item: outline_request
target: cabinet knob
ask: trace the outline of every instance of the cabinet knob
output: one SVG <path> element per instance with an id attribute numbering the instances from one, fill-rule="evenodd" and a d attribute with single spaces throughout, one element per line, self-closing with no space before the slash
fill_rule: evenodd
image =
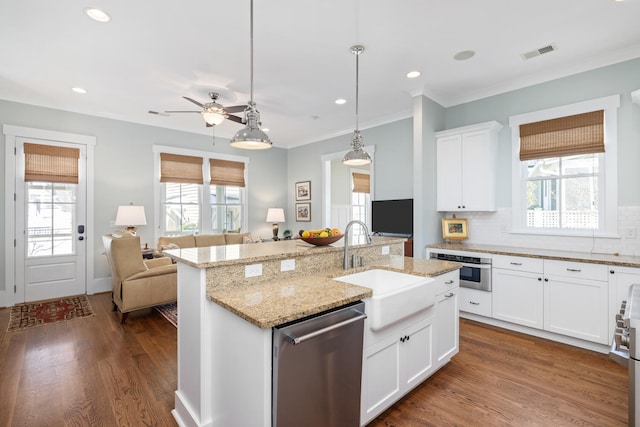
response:
<path id="1" fill-rule="evenodd" d="M 550 280 L 547 278 L 545 278 L 544 281 L 547 282 Z"/>
<path id="2" fill-rule="evenodd" d="M 615 274 L 615 270 L 610 270 L 610 274 Z"/>
<path id="3" fill-rule="evenodd" d="M 542 281 L 542 278 L 540 277 L 539 276 L 538 281 Z"/>

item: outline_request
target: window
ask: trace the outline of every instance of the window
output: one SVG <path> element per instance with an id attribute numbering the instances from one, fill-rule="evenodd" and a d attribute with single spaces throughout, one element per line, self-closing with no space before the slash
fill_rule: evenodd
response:
<path id="1" fill-rule="evenodd" d="M 78 169 L 79 149 L 45 145 L 24 143 L 25 169 L 27 225 L 27 256 L 32 257 L 73 254 L 75 250 L 75 241 L 73 237 L 73 231 L 76 220 L 75 215 L 76 191 L 79 180 Z"/>
<path id="2" fill-rule="evenodd" d="M 595 230 L 600 229 L 599 218 L 600 195 L 599 190 L 599 165 L 603 158 L 603 154 L 584 155 L 560 157 L 525 161 L 522 166 L 524 175 L 522 179 L 526 190 L 526 228 L 580 229 Z"/>
<path id="3" fill-rule="evenodd" d="M 617 172 L 616 115 L 619 104 L 619 95 L 576 104 L 510 117 L 513 146 L 513 178 L 512 199 L 513 227 L 515 232 L 552 234 L 559 235 L 612 235 L 617 233 Z"/>
<path id="4" fill-rule="evenodd" d="M 168 147 L 154 146 L 157 158 L 157 168 L 160 179 L 157 188 L 159 208 L 156 217 L 159 235 L 201 234 L 214 234 L 226 232 L 240 232 L 247 229 L 248 223 L 245 212 L 246 198 L 245 170 L 248 159 L 243 157 L 222 155 L 213 159 L 214 154 Z"/>
<path id="5" fill-rule="evenodd" d="M 351 206 L 351 220 L 359 220 L 368 225 L 369 229 L 371 224 L 370 217 L 370 208 L 371 204 L 370 189 L 370 176 L 368 171 L 358 170 L 354 172 L 355 168 L 351 173 L 352 181 Z M 356 227 L 354 233 L 363 235 L 364 231 L 361 227 Z"/>

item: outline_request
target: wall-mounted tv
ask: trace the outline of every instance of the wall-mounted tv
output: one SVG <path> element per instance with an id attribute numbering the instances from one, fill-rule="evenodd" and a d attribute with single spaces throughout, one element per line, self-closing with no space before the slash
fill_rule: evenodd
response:
<path id="1" fill-rule="evenodd" d="M 372 201 L 372 232 L 383 235 L 392 235 L 413 236 L 413 199 L 402 199 L 400 200 L 382 200 Z"/>

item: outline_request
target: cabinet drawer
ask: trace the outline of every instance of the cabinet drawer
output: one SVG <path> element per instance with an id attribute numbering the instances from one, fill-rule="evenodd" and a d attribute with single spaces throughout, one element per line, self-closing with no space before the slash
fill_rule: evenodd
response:
<path id="1" fill-rule="evenodd" d="M 442 294 L 442 293 L 459 286 L 459 269 L 451 272 L 435 277 L 436 295 Z"/>
<path id="2" fill-rule="evenodd" d="M 554 275 L 557 276 L 568 277 L 601 281 L 608 281 L 608 269 L 606 265 L 600 264 L 593 264 L 578 262 L 565 261 L 545 260 L 544 265 L 544 272 L 546 277 Z"/>
<path id="3" fill-rule="evenodd" d="M 500 268 L 519 271 L 524 271 L 542 274 L 544 262 L 543 259 L 526 257 L 502 255 L 494 255 L 492 266 L 495 268 Z"/>
<path id="4" fill-rule="evenodd" d="M 475 289 L 465 288 L 460 288 L 460 297 L 459 306 L 461 311 L 472 313 L 488 317 L 491 317 L 492 313 L 492 297 L 491 292 L 481 291 Z"/>

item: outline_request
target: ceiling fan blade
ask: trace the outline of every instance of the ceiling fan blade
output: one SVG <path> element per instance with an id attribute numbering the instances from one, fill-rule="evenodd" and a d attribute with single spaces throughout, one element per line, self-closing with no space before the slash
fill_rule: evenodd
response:
<path id="1" fill-rule="evenodd" d="M 224 110 L 228 113 L 232 113 L 243 112 L 247 107 L 247 105 L 238 105 L 236 106 L 224 107 Z"/>
<path id="2" fill-rule="evenodd" d="M 183 97 L 183 98 L 201 107 L 202 108 L 204 108 L 204 104 L 201 103 L 191 98 L 184 96 Z"/>
<path id="3" fill-rule="evenodd" d="M 243 119 L 239 117 L 231 115 L 227 115 L 226 118 L 229 120 L 239 123 L 244 124 Z"/>
<path id="4" fill-rule="evenodd" d="M 201 111 L 165 111 L 165 113 L 201 113 Z"/>

